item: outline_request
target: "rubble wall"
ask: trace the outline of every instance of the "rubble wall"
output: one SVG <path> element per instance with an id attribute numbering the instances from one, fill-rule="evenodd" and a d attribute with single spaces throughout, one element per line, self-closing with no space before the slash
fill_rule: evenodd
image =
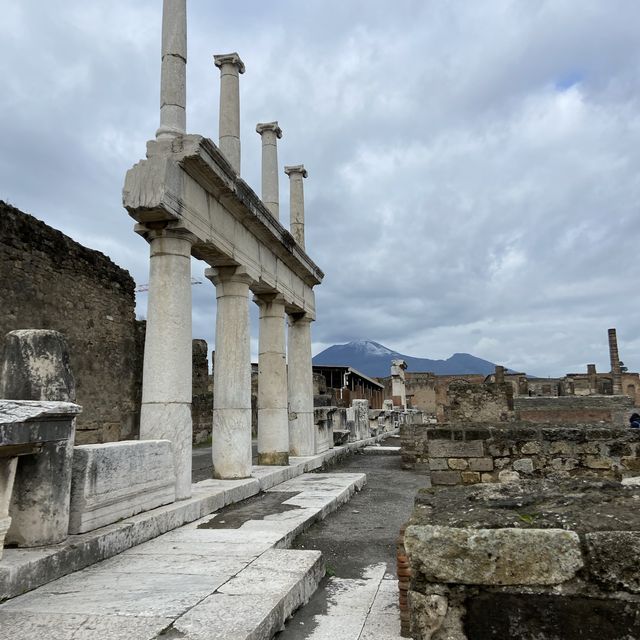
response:
<path id="1" fill-rule="evenodd" d="M 640 430 L 607 426 L 602 424 L 548 425 L 525 423 L 478 425 L 453 424 L 431 425 L 404 424 L 400 428 L 401 442 L 402 468 L 430 474 L 432 485 L 474 484 L 481 482 L 495 482 L 515 477 L 533 478 L 554 475 L 576 477 L 586 476 L 619 479 L 640 474 Z"/>
<path id="2" fill-rule="evenodd" d="M 5 203 L 0 200 L 0 271 L 2 275 L 0 314 L 0 337 L 15 329 L 54 329 L 65 335 L 69 344 L 71 365 L 77 388 L 77 402 L 84 408 L 77 420 L 76 444 L 100 443 L 135 437 L 138 431 L 140 386 L 142 363 L 139 331 L 135 317 L 135 284 L 130 274 L 101 253 L 82 246 L 57 230 Z"/>

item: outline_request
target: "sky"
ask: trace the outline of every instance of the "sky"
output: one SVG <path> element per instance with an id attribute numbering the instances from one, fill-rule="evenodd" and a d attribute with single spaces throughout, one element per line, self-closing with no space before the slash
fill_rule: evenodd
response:
<path id="1" fill-rule="evenodd" d="M 255 131 L 256 122 L 278 120 L 284 134 L 278 145 L 280 165 L 304 163 L 310 175 L 305 182 L 307 252 L 327 275 L 316 291 L 318 318 L 312 327 L 314 354 L 333 344 L 366 338 L 415 357 L 444 358 L 463 351 L 541 377 L 585 370 L 587 362 L 608 371 L 607 328 L 617 327 L 621 358 L 632 371 L 640 370 L 640 311 L 638 303 L 640 208 L 640 4 L 635 0 L 394 0 L 272 0 L 188 0 L 187 131 L 217 139 L 219 72 L 213 65 L 213 54 L 238 51 L 247 67 L 241 79 L 242 177 L 260 193 L 260 138 Z M 106 253 L 141 285 L 148 281 L 148 249 L 120 202 L 124 175 L 143 155 L 159 124 L 161 0 L 0 0 L 0 197 L 88 246 Z M 202 276 L 205 265 L 194 260 L 193 333 L 214 347 L 215 291 Z M 280 173 L 280 206 L 282 223 L 288 227 L 288 178 Z M 257 310 L 252 303 L 252 346 L 257 351 Z M 146 294 L 139 293 L 138 315 L 146 316 Z"/>

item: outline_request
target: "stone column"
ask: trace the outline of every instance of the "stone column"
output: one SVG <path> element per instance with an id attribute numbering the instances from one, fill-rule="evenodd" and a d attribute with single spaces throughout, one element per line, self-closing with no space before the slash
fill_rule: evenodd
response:
<path id="1" fill-rule="evenodd" d="M 160 96 L 160 126 L 156 133 L 156 139 L 169 139 L 186 133 L 186 78 L 187 44 L 186 0 L 163 0 L 162 44 L 161 89 Z"/>
<path id="2" fill-rule="evenodd" d="M 287 465 L 289 461 L 289 436 L 287 394 L 287 374 L 285 352 L 285 308 L 283 296 L 275 294 L 263 294 L 253 298 L 260 308 L 259 345 L 258 413 L 258 463 L 262 465 Z"/>
<path id="3" fill-rule="evenodd" d="M 217 301 L 214 379 L 214 400 L 212 434 L 212 450 L 214 477 L 224 479 L 246 478 L 251 475 L 252 460 L 251 437 L 251 365 L 249 311 L 249 287 L 253 280 L 241 267 L 222 267 L 205 270 L 205 276 L 215 284 Z"/>
<path id="4" fill-rule="evenodd" d="M 150 245 L 150 272 L 143 374 L 140 439 L 167 439 L 172 442 L 176 476 L 176 499 L 185 499 L 191 496 L 192 438 L 191 403 L 192 399 L 191 263 L 191 238 L 178 230 L 142 230 Z"/>
<path id="5" fill-rule="evenodd" d="M 622 395 L 622 386 L 621 375 L 620 360 L 618 350 L 616 330 L 615 328 L 608 329 L 608 336 L 610 357 L 613 388 L 613 395 Z"/>
<path id="6" fill-rule="evenodd" d="M 220 149 L 236 173 L 240 176 L 241 163 L 239 75 L 245 72 L 245 66 L 237 53 L 214 55 L 214 63 L 220 69 L 221 75 L 219 122 L 219 145 Z"/>
<path id="7" fill-rule="evenodd" d="M 495 367 L 495 384 L 500 385 L 504 385 L 505 383 L 505 370 L 503 366 L 497 365 Z"/>
<path id="8" fill-rule="evenodd" d="M 587 373 L 589 384 L 591 394 L 597 394 L 598 392 L 597 376 L 596 365 L 594 364 L 587 364 Z"/>
<path id="9" fill-rule="evenodd" d="M 291 233 L 298 245 L 304 249 L 305 245 L 304 232 L 304 195 L 303 178 L 307 178 L 308 174 L 303 165 L 297 165 L 295 166 L 286 166 L 284 170 L 290 179 L 290 227 Z"/>
<path id="10" fill-rule="evenodd" d="M 311 335 L 310 324 L 312 320 L 305 314 L 289 314 L 288 343 L 288 384 L 289 406 L 289 430 L 290 454 L 294 456 L 309 456 L 315 454 L 315 432 L 313 398 L 313 385 Z"/>
<path id="11" fill-rule="evenodd" d="M 404 372 L 407 367 L 406 361 L 399 359 L 391 361 L 392 391 L 393 407 L 400 407 L 403 412 L 407 407 L 406 393 L 405 374 Z"/>
<path id="12" fill-rule="evenodd" d="M 279 186 L 278 173 L 277 140 L 282 137 L 282 130 L 278 125 L 277 121 L 266 123 L 259 123 L 256 127 L 256 131 L 261 135 L 262 143 L 262 200 L 266 206 L 277 220 L 279 220 Z"/>

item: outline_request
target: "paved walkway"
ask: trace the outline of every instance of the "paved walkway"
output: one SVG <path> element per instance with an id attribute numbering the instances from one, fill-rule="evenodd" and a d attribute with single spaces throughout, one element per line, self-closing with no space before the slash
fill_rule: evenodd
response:
<path id="1" fill-rule="evenodd" d="M 0 605 L 0 639 L 5 640 L 103 640 L 117 639 L 145 640 L 183 638 L 194 640 L 246 640 L 250 638 L 271 638 L 292 612 L 309 599 L 325 572 L 320 551 L 283 549 L 297 534 L 347 501 L 367 481 L 363 473 L 330 473 L 326 474 L 304 474 L 275 486 L 264 493 L 134 547 L 110 559 L 52 582 Z"/>

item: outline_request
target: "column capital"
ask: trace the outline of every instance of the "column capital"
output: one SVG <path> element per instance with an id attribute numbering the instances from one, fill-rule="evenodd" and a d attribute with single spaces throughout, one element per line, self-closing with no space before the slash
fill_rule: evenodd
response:
<path id="1" fill-rule="evenodd" d="M 277 121 L 272 121 L 274 122 L 258 123 L 256 126 L 256 132 L 261 135 L 266 132 L 274 132 L 278 139 L 282 138 L 282 130 L 279 126 Z"/>
<path id="2" fill-rule="evenodd" d="M 228 54 L 218 54 L 214 55 L 214 65 L 222 70 L 224 65 L 231 65 L 235 66 L 240 74 L 245 73 L 245 66 L 238 53 L 237 52 L 233 52 Z"/>
<path id="3" fill-rule="evenodd" d="M 181 227 L 172 227 L 167 221 L 157 221 L 159 222 L 138 223 L 134 225 L 134 231 L 149 242 L 158 238 L 165 238 L 185 240 L 193 245 L 197 240 L 196 236 L 190 231 Z"/>
<path id="4" fill-rule="evenodd" d="M 270 304 L 285 304 L 285 300 L 283 295 L 278 292 L 270 292 L 264 293 L 254 294 L 253 300 L 258 306 Z"/>
<path id="5" fill-rule="evenodd" d="M 247 286 L 248 287 L 254 283 L 255 279 L 249 274 L 245 268 L 232 266 L 224 267 L 213 267 L 205 269 L 205 277 L 211 281 L 217 287 L 222 284 L 227 283 L 239 283 Z"/>
<path id="6" fill-rule="evenodd" d="M 290 177 L 296 174 L 301 174 L 303 178 L 308 178 L 308 173 L 303 164 L 299 164 L 301 165 L 285 166 L 283 171 Z"/>
<path id="7" fill-rule="evenodd" d="M 289 323 L 302 324 L 308 323 L 309 324 L 315 320 L 314 318 L 307 313 L 303 312 L 294 312 L 292 313 L 290 312 L 287 314 L 289 319 Z"/>

